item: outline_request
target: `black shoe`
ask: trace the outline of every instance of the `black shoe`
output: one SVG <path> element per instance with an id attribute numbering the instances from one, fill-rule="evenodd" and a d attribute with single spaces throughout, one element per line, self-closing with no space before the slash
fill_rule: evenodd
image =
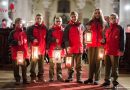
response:
<path id="1" fill-rule="evenodd" d="M 71 78 L 69 78 L 65 80 L 65 82 L 69 82 L 74 80 Z"/>
<path id="2" fill-rule="evenodd" d="M 54 80 L 55 79 L 50 79 L 49 82 L 53 82 Z"/>
<path id="3" fill-rule="evenodd" d="M 113 81 L 113 86 L 116 87 L 119 83 L 117 81 Z"/>
<path id="4" fill-rule="evenodd" d="M 92 84 L 97 85 L 100 83 L 98 81 L 93 81 L 95 82 Z"/>
<path id="5" fill-rule="evenodd" d="M 60 78 L 56 79 L 61 82 L 64 82 L 64 79 Z"/>
<path id="6" fill-rule="evenodd" d="M 91 79 L 87 79 L 89 80 L 85 80 L 84 83 L 85 84 L 92 84 L 93 82 L 93 80 Z"/>
<path id="7" fill-rule="evenodd" d="M 22 84 L 31 84 L 26 80 L 22 82 L 24 83 Z"/>
<path id="8" fill-rule="evenodd" d="M 20 81 L 16 81 L 15 84 L 16 85 L 20 85 Z"/>
<path id="9" fill-rule="evenodd" d="M 106 87 L 110 85 L 110 81 L 107 82 L 106 80 L 104 83 L 99 86 L 104 87 Z"/>
<path id="10" fill-rule="evenodd" d="M 79 83 L 83 84 L 84 82 L 81 80 L 77 80 L 77 83 Z"/>
<path id="11" fill-rule="evenodd" d="M 38 78 L 38 82 L 44 82 L 46 81 L 42 78 Z"/>
<path id="12" fill-rule="evenodd" d="M 32 78 L 31 83 L 37 83 L 37 82 L 34 78 L 33 80 Z"/>

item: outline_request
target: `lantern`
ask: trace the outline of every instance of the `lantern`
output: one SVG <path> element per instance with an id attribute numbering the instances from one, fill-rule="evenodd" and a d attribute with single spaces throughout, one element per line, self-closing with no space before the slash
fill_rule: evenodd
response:
<path id="1" fill-rule="evenodd" d="M 17 51 L 17 64 L 19 65 L 23 65 L 24 61 L 24 55 L 23 51 Z"/>
<path id="2" fill-rule="evenodd" d="M 53 58 L 54 60 L 53 59 L 54 63 L 61 63 L 61 49 L 56 48 L 53 52 Z"/>
<path id="3" fill-rule="evenodd" d="M 98 51 L 98 58 L 99 60 L 103 60 L 104 56 L 104 52 L 105 54 L 104 49 L 105 48 L 99 48 Z"/>
<path id="4" fill-rule="evenodd" d="M 92 43 L 92 35 L 91 31 L 87 31 L 85 34 L 85 43 Z"/>
<path id="5" fill-rule="evenodd" d="M 72 64 L 72 56 L 66 56 L 65 67 L 67 68 L 71 68 Z"/>
<path id="6" fill-rule="evenodd" d="M 32 46 L 32 60 L 34 60 L 34 61 L 38 59 L 38 55 L 39 49 L 38 51 L 38 46 Z"/>

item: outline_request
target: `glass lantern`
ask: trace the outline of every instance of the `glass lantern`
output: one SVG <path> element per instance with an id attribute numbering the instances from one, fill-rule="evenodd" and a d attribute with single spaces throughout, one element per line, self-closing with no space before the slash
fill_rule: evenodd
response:
<path id="1" fill-rule="evenodd" d="M 98 51 L 98 58 L 99 60 L 103 60 L 104 58 L 104 52 L 105 54 L 104 48 L 99 48 Z"/>
<path id="2" fill-rule="evenodd" d="M 23 65 L 24 63 L 24 55 L 23 51 L 17 51 L 17 64 L 19 65 Z"/>
<path id="3" fill-rule="evenodd" d="M 91 31 L 87 31 L 85 34 L 85 43 L 92 43 L 92 32 Z"/>
<path id="4" fill-rule="evenodd" d="M 38 46 L 32 46 L 32 60 L 34 60 L 34 61 L 38 59 L 38 55 L 39 49 L 38 51 Z"/>
<path id="5" fill-rule="evenodd" d="M 71 68 L 72 66 L 72 56 L 66 56 L 65 67 L 67 68 Z"/>
<path id="6" fill-rule="evenodd" d="M 61 59 L 61 49 L 56 48 L 53 52 L 53 57 L 54 61 L 53 59 L 54 63 L 61 63 L 62 62 Z"/>

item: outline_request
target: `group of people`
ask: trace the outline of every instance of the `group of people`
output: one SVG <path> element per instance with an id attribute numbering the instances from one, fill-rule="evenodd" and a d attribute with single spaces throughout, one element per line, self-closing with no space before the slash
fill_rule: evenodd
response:
<path id="1" fill-rule="evenodd" d="M 63 63 L 57 63 L 57 71 L 57 80 L 64 82 L 69 82 L 73 81 L 74 71 L 74 64 L 76 64 L 75 67 L 77 83 L 91 84 L 98 85 L 99 83 L 100 77 L 101 63 L 102 61 L 98 59 L 98 51 L 101 47 L 105 49 L 105 76 L 104 83 L 100 85 L 102 86 L 106 86 L 110 85 L 110 80 L 112 76 L 113 78 L 113 85 L 116 86 L 118 85 L 117 78 L 118 80 L 118 72 L 119 60 L 120 56 L 122 56 L 124 51 L 125 37 L 124 31 L 122 27 L 118 24 L 117 19 L 118 21 L 118 16 L 115 14 L 111 14 L 109 18 L 109 24 L 107 28 L 105 23 L 104 18 L 100 9 L 95 9 L 93 13 L 92 18 L 86 25 L 86 30 L 84 27 L 78 19 L 78 13 L 74 11 L 70 13 L 70 20 L 66 26 L 67 27 L 62 27 L 62 18 L 60 17 L 55 17 L 54 23 L 50 29 L 49 28 L 48 30 L 43 21 L 43 17 L 41 14 L 37 14 L 35 18 L 35 24 L 31 26 L 28 27 L 25 31 L 22 26 L 22 19 L 18 17 L 15 21 L 15 26 L 14 30 L 10 32 L 9 38 L 8 40 L 11 47 L 11 53 L 13 62 L 14 76 L 17 85 L 20 84 L 20 80 L 19 69 L 20 66 L 22 67 L 22 74 L 23 84 L 28 84 L 27 75 L 27 67 L 30 61 L 31 63 L 30 67 L 30 72 L 31 82 L 35 83 L 39 80 L 41 82 L 45 80 L 43 76 L 44 72 L 44 58 L 45 54 L 48 54 L 50 60 L 49 63 L 49 82 L 53 82 L 54 80 L 54 64 L 53 53 L 56 48 L 60 48 L 62 50 L 61 53 L 61 59 L 64 59 L 69 54 L 72 58 L 72 63 L 71 68 L 68 68 L 68 78 L 64 80 L 62 76 L 62 71 L 61 64 Z M 84 81 L 81 79 L 82 67 L 81 58 L 83 53 L 87 48 L 88 54 L 89 72 L 88 79 Z M 24 60 L 24 64 L 23 65 L 19 65 L 17 63 L 17 52 L 19 51 L 23 51 Z M 31 55 L 28 54 L 33 51 L 32 50 L 33 46 L 38 46 L 38 58 L 37 60 L 33 60 Z M 90 31 L 92 35 L 92 42 L 90 43 L 85 43 L 84 36 L 87 31 Z M 35 69 L 38 62 L 38 73 L 37 75 Z"/>

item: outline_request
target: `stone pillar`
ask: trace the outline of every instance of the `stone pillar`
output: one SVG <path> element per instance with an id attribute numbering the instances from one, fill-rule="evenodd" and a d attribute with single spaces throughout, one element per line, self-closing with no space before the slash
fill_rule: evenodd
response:
<path id="1" fill-rule="evenodd" d="M 105 16 L 107 16 L 114 12 L 113 8 L 113 4 L 114 0 L 95 0 L 95 6 L 96 8 L 100 8 Z"/>
<path id="2" fill-rule="evenodd" d="M 45 14 L 44 19 L 46 26 L 49 27 L 49 13 L 50 15 L 49 8 L 50 4 L 51 6 L 52 0 L 43 0 L 43 6 L 45 10 Z"/>
<path id="3" fill-rule="evenodd" d="M 27 23 L 31 18 L 31 11 L 29 7 L 30 7 L 30 3 L 29 5 L 30 0 L 15 0 L 15 10 L 14 17 L 16 18 L 20 17 L 21 18 Z"/>
<path id="4" fill-rule="evenodd" d="M 119 15 L 120 13 L 119 20 L 121 25 L 125 27 L 128 25 L 126 24 L 130 24 L 130 0 L 120 0 L 120 10 Z"/>
<path id="5" fill-rule="evenodd" d="M 82 14 L 83 12 L 82 11 L 86 4 L 86 0 L 76 0 L 76 3 L 78 8 L 79 20 L 82 21 L 83 17 L 82 19 Z"/>

